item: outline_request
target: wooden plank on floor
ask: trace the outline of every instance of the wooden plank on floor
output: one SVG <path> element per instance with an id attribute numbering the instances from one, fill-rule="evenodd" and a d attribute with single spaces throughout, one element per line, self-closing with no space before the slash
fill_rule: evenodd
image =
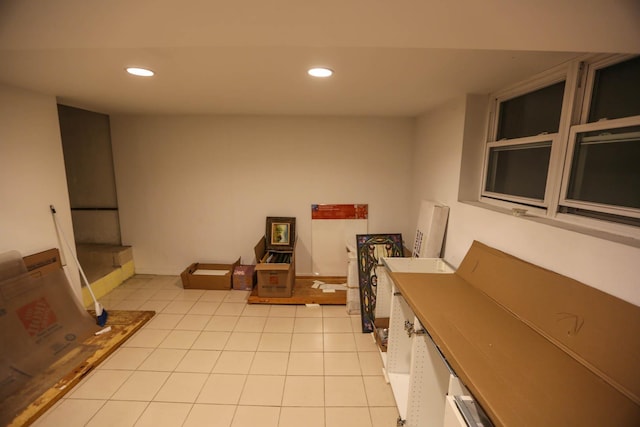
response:
<path id="1" fill-rule="evenodd" d="M 310 304 L 333 305 L 346 305 L 346 291 L 339 290 L 333 293 L 324 292 L 320 289 L 316 289 L 312 287 L 314 281 L 318 280 L 328 284 L 342 284 L 346 283 L 346 277 L 319 277 L 301 276 L 297 278 L 293 290 L 292 296 L 287 298 L 265 297 L 258 296 L 258 289 L 255 287 L 248 299 L 248 303 L 253 304 Z"/>
<path id="2" fill-rule="evenodd" d="M 28 405 L 20 414 L 13 419 L 9 426 L 28 426 L 52 406 L 68 392 L 83 378 L 103 361 L 155 315 L 154 311 L 109 311 L 107 326 L 111 326 L 111 331 L 105 334 L 89 337 L 81 346 L 66 354 L 44 373 L 42 377 L 50 378 L 54 375 L 59 379 L 53 386 L 38 396 L 30 397 L 28 391 L 37 388 L 36 384 L 26 387 L 13 398 L 16 403 L 21 399 L 26 402 L 20 406 Z M 81 353 L 87 353 L 87 357 L 81 357 L 79 364 L 77 360 Z M 91 311 L 92 317 L 96 314 Z M 69 366 L 72 362 L 71 370 Z"/>

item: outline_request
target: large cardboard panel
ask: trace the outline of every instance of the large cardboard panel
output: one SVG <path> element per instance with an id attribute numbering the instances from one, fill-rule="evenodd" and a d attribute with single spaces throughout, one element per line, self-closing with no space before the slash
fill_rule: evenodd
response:
<path id="1" fill-rule="evenodd" d="M 629 398 L 584 365 L 456 274 L 390 273 L 401 293 L 440 349 L 455 372 L 475 397 L 496 426 L 564 426 L 575 425 L 596 427 L 605 425 L 626 426 L 640 425 L 640 407 Z"/>
<path id="2" fill-rule="evenodd" d="M 579 425 L 584 426 L 640 426 L 640 405 L 637 400 L 639 356 L 638 344 L 640 308 L 568 278 L 541 268 L 479 243 L 475 241 L 456 273 L 447 275 L 422 273 L 391 273 L 392 278 L 403 296 L 440 349 L 452 367 L 497 426 Z"/>
<path id="3" fill-rule="evenodd" d="M 60 268 L 50 269 L 51 265 L 61 265 L 57 262 L 40 264 L 41 258 L 27 258 L 28 267 L 18 252 L 13 251 L 0 255 L 0 341 L 2 348 L 0 355 L 0 402 L 10 396 L 34 378 L 40 375 L 60 357 L 81 347 L 84 340 L 98 330 L 94 317 L 90 316 L 77 299 L 70 286 L 64 271 Z M 27 274 L 29 266 L 36 274 Z M 50 254 L 43 258 L 51 260 Z"/>
<path id="4" fill-rule="evenodd" d="M 456 272 L 465 280 L 486 294 L 525 323 L 546 337 L 628 396 L 640 406 L 640 325 L 640 308 L 582 283 L 524 261 L 475 241 Z"/>

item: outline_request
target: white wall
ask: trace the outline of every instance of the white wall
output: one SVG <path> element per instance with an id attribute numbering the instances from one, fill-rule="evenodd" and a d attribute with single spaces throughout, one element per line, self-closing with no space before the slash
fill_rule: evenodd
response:
<path id="1" fill-rule="evenodd" d="M 445 259 L 457 267 L 474 239 L 530 262 L 577 280 L 640 306 L 640 249 L 535 222 L 463 203 L 458 202 L 458 188 L 464 128 L 468 103 L 466 98 L 459 98 L 419 117 L 418 121 L 412 193 L 410 225 L 416 222 L 418 202 L 422 199 L 435 199 L 447 203 L 451 208 L 445 246 Z"/>
<path id="2" fill-rule="evenodd" d="M 640 249 L 537 223 L 457 202 L 467 105 L 465 98 L 456 99 L 420 117 L 415 125 L 410 119 L 349 118 L 165 117 L 114 117 L 112 121 L 115 162 L 124 242 L 133 245 L 138 272 L 177 273 L 192 261 L 226 261 L 236 255 L 251 263 L 253 244 L 264 231 L 264 218 L 269 215 L 297 216 L 299 224 L 299 273 L 310 272 L 310 203 L 370 203 L 370 232 L 403 232 L 407 246 L 411 248 L 420 199 L 434 199 L 447 203 L 451 208 L 444 257 L 455 266 L 459 264 L 474 238 L 482 242 L 640 305 Z M 73 238 L 55 98 L 0 85 L 0 252 L 17 250 L 24 255 L 59 246 L 48 205 L 54 203 L 67 238 Z M 72 267 L 73 287 L 79 293 L 78 272 Z M 288 193 L 274 187 L 283 182 Z M 371 167 L 384 167 L 387 171 L 374 171 Z M 273 172 L 276 164 L 282 172 Z"/>
<path id="3" fill-rule="evenodd" d="M 73 232 L 71 224 L 68 194 L 55 98 L 11 87 L 0 85 L 0 253 L 16 250 L 23 256 L 62 246 L 58 241 L 52 216 L 49 209 L 50 203 L 56 207 L 58 218 L 68 239 L 73 243 Z M 80 294 L 80 284 L 77 269 L 69 269 L 75 293 Z M 67 257 L 72 265 L 72 258 Z"/>
<path id="4" fill-rule="evenodd" d="M 244 264 L 254 261 L 253 247 L 264 233 L 266 216 L 292 216 L 297 218 L 297 274 L 311 273 L 311 203 L 369 203 L 369 233 L 401 232 L 405 237 L 413 231 L 407 220 L 414 120 L 405 118 L 340 118 L 185 116 L 111 116 L 112 139 L 123 244 L 132 245 L 137 273 L 177 274 L 192 262 L 228 262 L 241 255 Z"/>

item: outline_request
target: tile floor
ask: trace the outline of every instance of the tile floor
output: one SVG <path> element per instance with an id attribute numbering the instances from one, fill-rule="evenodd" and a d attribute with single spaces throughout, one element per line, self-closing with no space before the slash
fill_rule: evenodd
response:
<path id="1" fill-rule="evenodd" d="M 390 387 L 384 381 L 380 357 L 371 335 L 360 333 L 360 316 L 349 316 L 344 306 L 323 306 L 247 305 L 248 291 L 228 291 L 183 290 L 179 277 L 136 275 L 100 300 L 105 308 L 123 310 L 156 310 L 156 316 L 37 421 L 34 426 L 110 426 L 310 427 L 394 427 L 398 416 Z"/>

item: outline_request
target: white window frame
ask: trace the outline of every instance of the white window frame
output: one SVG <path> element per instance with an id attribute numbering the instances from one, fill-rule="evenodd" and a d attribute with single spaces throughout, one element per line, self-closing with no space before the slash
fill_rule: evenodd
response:
<path id="1" fill-rule="evenodd" d="M 589 112 L 593 91 L 592 90 L 595 78 L 596 72 L 603 68 L 623 62 L 638 55 L 601 55 L 589 61 L 585 74 L 584 87 L 584 94 L 579 122 L 581 124 L 588 124 Z"/>
<path id="2" fill-rule="evenodd" d="M 479 201 L 505 209 L 523 208 L 527 210 L 527 215 L 555 220 L 565 223 L 570 227 L 576 226 L 598 231 L 602 231 L 626 237 L 640 239 L 640 227 L 568 213 L 559 212 L 562 206 L 635 218 L 639 218 L 635 209 L 617 208 L 567 199 L 566 194 L 576 135 L 582 132 L 593 130 L 633 126 L 640 126 L 640 116 L 587 123 L 596 70 L 633 58 L 638 55 L 621 55 L 600 54 L 596 55 L 584 55 L 524 82 L 490 95 L 489 122 L 483 160 L 483 168 L 479 191 Z M 552 146 L 544 202 L 485 191 L 488 167 L 490 148 L 551 140 Z M 565 80 L 565 89 L 558 133 L 506 140 L 496 141 L 500 103 L 550 85 Z"/>
<path id="3" fill-rule="evenodd" d="M 540 74 L 534 78 L 493 94 L 489 118 L 490 122 L 488 140 L 485 146 L 483 162 L 483 172 L 479 190 L 480 201 L 508 209 L 520 208 L 525 207 L 529 212 L 544 216 L 549 212 L 556 212 L 559 198 L 555 194 L 560 184 L 560 174 L 557 170 L 562 163 L 562 159 L 566 149 L 561 142 L 569 127 L 568 119 L 575 101 L 575 80 L 578 76 L 578 64 L 570 63 L 559 66 Z M 552 141 L 551 152 L 546 183 L 544 200 L 531 199 L 499 193 L 493 193 L 485 190 L 489 164 L 490 147 L 515 145 L 522 143 L 542 142 L 544 141 Z M 521 138 L 496 140 L 498 131 L 499 112 L 500 104 L 509 100 L 560 82 L 565 81 L 565 89 L 558 132 L 538 135 Z"/>
<path id="4" fill-rule="evenodd" d="M 567 193 L 577 134 L 586 132 L 634 126 L 640 126 L 640 116 L 635 116 L 617 119 L 604 120 L 588 123 L 595 78 L 597 71 L 630 59 L 638 55 L 599 55 L 591 58 L 586 67 L 583 81 L 579 83 L 583 88 L 583 94 L 580 109 L 577 113 L 579 118 L 578 123 L 571 127 L 569 133 L 567 141 L 567 151 L 564 157 L 564 164 L 560 192 L 559 207 L 564 206 L 609 214 L 640 218 L 640 210 L 635 209 L 574 200 L 567 198 Z M 602 228 L 604 221 L 591 219 L 582 220 Z M 558 218 L 577 217 L 577 215 L 557 213 Z M 611 226 L 604 225 L 609 230 Z M 617 225 L 613 225 L 614 230 Z"/>
<path id="5" fill-rule="evenodd" d="M 610 120 L 603 120 L 596 122 L 577 125 L 572 127 L 569 137 L 569 148 L 566 156 L 561 191 L 560 205 L 575 208 L 583 209 L 591 211 L 636 218 L 640 218 L 640 209 L 621 207 L 592 202 L 582 201 L 567 198 L 567 194 L 574 154 L 576 148 L 577 134 L 594 131 L 603 131 L 634 126 L 640 126 L 640 116 L 633 116 L 625 118 Z"/>
<path id="6" fill-rule="evenodd" d="M 493 192 L 486 190 L 486 184 L 490 167 L 489 163 L 490 157 L 490 152 L 492 148 L 501 147 L 512 147 L 520 145 L 525 145 L 548 142 L 551 142 L 551 151 L 549 165 L 551 165 L 551 156 L 553 153 L 553 148 L 557 143 L 557 134 L 543 134 L 534 136 L 507 140 L 507 139 L 486 143 L 485 162 L 483 176 L 482 196 L 485 198 L 497 199 L 536 207 L 544 209 L 548 206 L 549 200 L 549 189 L 551 185 L 550 178 L 550 166 L 547 170 L 547 177 L 545 189 L 545 197 L 543 200 L 524 197 Z"/>
<path id="7" fill-rule="evenodd" d="M 492 102 L 490 114 L 489 142 L 495 142 L 496 140 L 498 131 L 499 111 L 500 104 L 510 100 L 560 82 L 565 80 L 565 95 L 570 72 L 569 65 L 564 65 L 540 74 L 532 79 L 522 83 L 513 86 L 495 93 L 491 95 Z"/>

